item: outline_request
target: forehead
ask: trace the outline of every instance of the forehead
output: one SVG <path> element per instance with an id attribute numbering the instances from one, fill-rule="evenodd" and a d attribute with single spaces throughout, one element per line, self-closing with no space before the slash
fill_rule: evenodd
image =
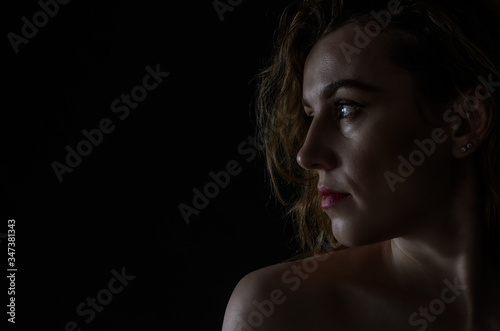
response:
<path id="1" fill-rule="evenodd" d="M 318 97 L 320 90 L 335 81 L 352 79 L 362 81 L 382 88 L 392 86 L 395 80 L 402 80 L 404 75 L 409 79 L 409 73 L 394 64 L 389 57 L 387 47 L 390 40 L 389 34 L 381 34 L 374 38 L 370 38 L 370 43 L 364 48 L 357 47 L 356 43 L 358 30 L 354 24 L 349 24 L 328 34 L 316 43 L 308 55 L 304 68 L 304 99 L 314 99 Z"/>

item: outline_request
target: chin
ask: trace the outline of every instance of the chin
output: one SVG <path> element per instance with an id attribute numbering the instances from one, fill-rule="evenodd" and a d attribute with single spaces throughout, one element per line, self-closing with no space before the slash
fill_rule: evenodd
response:
<path id="1" fill-rule="evenodd" d="M 356 227 L 352 226 L 352 222 L 343 220 L 332 220 L 332 228 L 333 234 L 339 243 L 347 247 L 352 247 L 369 245 L 374 244 L 385 241 L 391 239 L 391 237 L 387 235 L 388 230 L 385 235 L 376 230 L 370 229 L 366 226 Z"/>

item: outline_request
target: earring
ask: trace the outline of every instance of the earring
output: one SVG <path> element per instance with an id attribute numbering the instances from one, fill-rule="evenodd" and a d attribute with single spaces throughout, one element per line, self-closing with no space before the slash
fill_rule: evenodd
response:
<path id="1" fill-rule="evenodd" d="M 467 145 L 461 148 L 461 152 L 466 153 L 466 152 L 474 147 L 474 144 L 472 143 L 467 143 Z"/>

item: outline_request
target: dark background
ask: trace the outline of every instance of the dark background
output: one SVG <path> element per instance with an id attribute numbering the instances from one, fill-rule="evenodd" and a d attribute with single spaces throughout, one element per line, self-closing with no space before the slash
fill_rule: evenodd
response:
<path id="1" fill-rule="evenodd" d="M 16 219 L 16 329 L 64 330 L 67 323 L 74 320 L 82 330 L 220 330 L 226 304 L 237 281 L 252 270 L 282 261 L 292 255 L 295 247 L 289 218 L 283 217 L 283 210 L 271 195 L 261 155 L 249 161 L 251 154 L 241 154 L 239 146 L 255 133 L 254 109 L 255 77 L 270 56 L 274 30 L 285 1 L 244 1 L 220 20 L 211 1 L 73 1 L 59 7 L 59 12 L 15 53 L 7 37 L 9 31 L 21 35 L 23 15 L 31 22 L 34 14 L 42 9 L 36 1 L 12 1 L 3 5 L 4 98 L 2 107 L 1 214 L 0 232 L 7 233 L 7 219 Z M 192 205 L 194 187 L 202 190 L 212 180 L 208 173 L 224 170 L 228 162 L 235 160 L 242 169 L 199 214 L 191 216 L 191 223 L 187 225 L 178 209 L 179 204 Z M 72 173 L 65 173 L 60 184 L 52 168 L 54 160 L 64 165 L 68 145 L 75 148 L 84 138 L 82 131 L 96 129 L 103 118 L 110 118 L 115 126 Z M 157 64 L 170 75 L 122 120 L 109 108 L 113 101 L 142 83 L 148 65 L 155 69 Z M 75 311 L 78 305 L 107 287 L 114 269 L 119 272 L 123 269 L 136 278 L 87 324 Z M 5 281 L 1 307 L 8 303 Z M 7 255 L 3 253 L 2 272 L 6 272 Z M 5 241 L 0 245 L 3 252 L 7 251 Z M 2 312 L 2 323 L 9 317 Z"/>

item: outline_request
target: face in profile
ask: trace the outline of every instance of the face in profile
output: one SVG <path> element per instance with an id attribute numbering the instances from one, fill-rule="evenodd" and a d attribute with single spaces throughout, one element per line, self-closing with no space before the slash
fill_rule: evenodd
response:
<path id="1" fill-rule="evenodd" d="M 304 69 L 303 88 L 303 101 L 305 114 L 310 117 L 310 124 L 305 141 L 297 156 L 298 163 L 304 168 L 313 170 L 318 174 L 320 194 L 326 195 L 322 206 L 332 221 L 333 233 L 339 242 L 347 246 L 364 245 L 402 236 L 416 234 L 425 222 L 439 222 L 443 217 L 442 211 L 446 210 L 447 198 L 453 189 L 453 159 L 450 140 L 445 138 L 451 133 L 449 128 L 443 127 L 442 135 L 434 150 L 402 181 L 390 186 L 384 174 L 390 172 L 397 174 L 402 159 L 407 159 L 412 152 L 420 148 L 415 141 L 424 141 L 432 138 L 435 127 L 424 114 L 428 114 L 430 106 L 421 96 L 411 73 L 399 67 L 392 61 L 388 50 L 391 40 L 391 33 L 387 32 L 372 40 L 368 46 L 347 59 L 339 45 L 344 42 L 352 45 L 355 35 L 352 25 L 347 25 L 323 37 L 312 49 L 307 58 Z"/>

